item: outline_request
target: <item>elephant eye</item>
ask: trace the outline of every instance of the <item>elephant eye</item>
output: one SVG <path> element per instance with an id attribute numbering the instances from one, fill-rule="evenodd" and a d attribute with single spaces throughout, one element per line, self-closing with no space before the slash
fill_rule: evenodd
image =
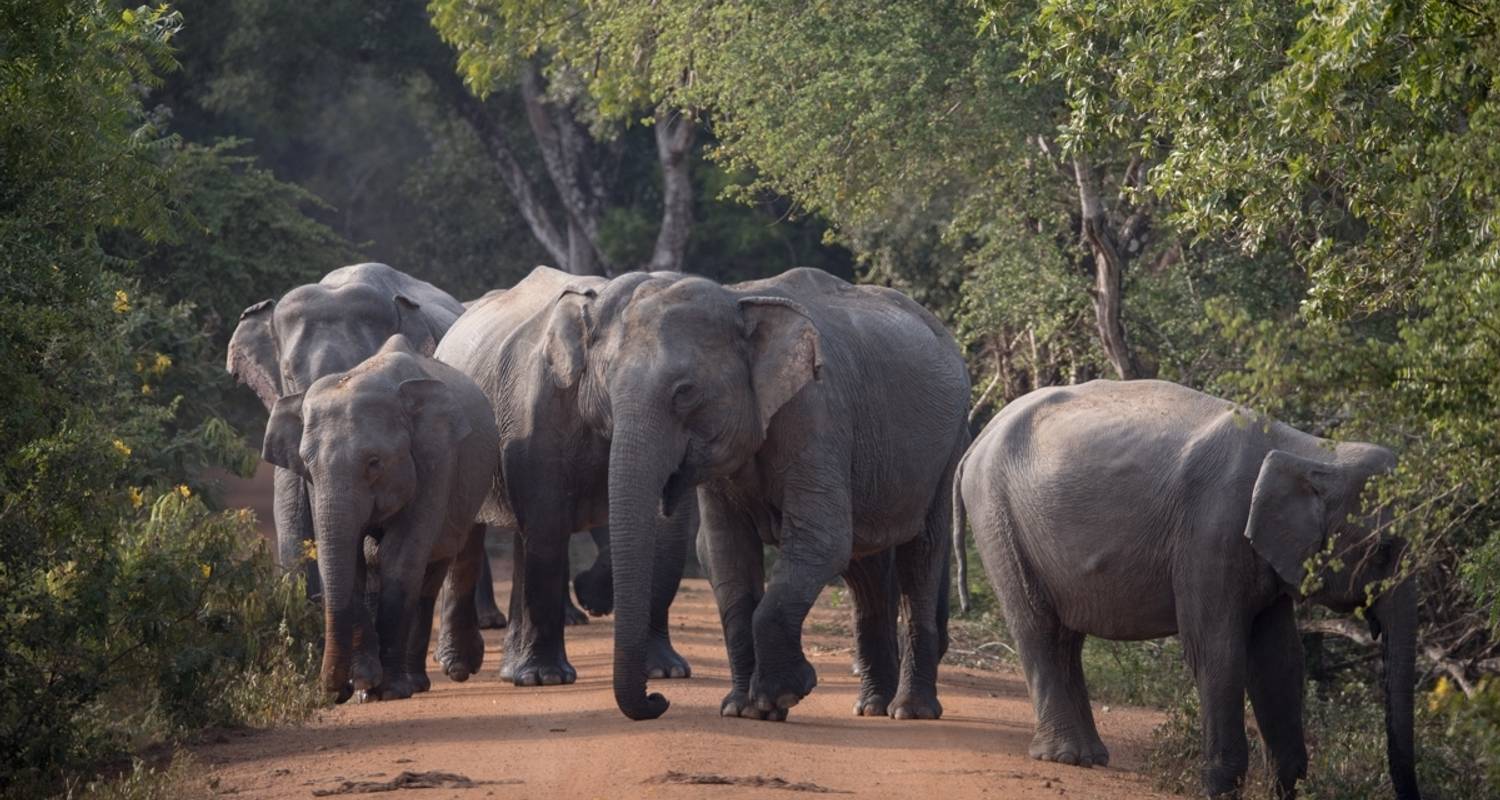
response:
<path id="1" fill-rule="evenodd" d="M 366 462 L 367 470 L 372 472 L 379 469 L 381 463 L 380 456 L 372 455 L 367 458 Z"/>
<path id="2" fill-rule="evenodd" d="M 681 382 L 674 388 L 672 401 L 676 410 L 680 412 L 689 410 L 697 403 L 698 393 L 696 386 L 689 382 Z"/>

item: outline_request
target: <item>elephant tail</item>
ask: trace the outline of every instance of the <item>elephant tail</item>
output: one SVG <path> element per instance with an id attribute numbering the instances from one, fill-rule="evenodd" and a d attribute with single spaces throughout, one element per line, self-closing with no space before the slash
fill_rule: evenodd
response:
<path id="1" fill-rule="evenodd" d="M 971 609 L 971 601 L 968 582 L 968 563 L 965 536 L 967 525 L 967 517 L 961 489 L 965 457 L 959 461 L 954 473 L 952 483 L 952 540 L 953 554 L 957 562 L 957 580 L 960 608 L 963 613 L 968 613 Z"/>

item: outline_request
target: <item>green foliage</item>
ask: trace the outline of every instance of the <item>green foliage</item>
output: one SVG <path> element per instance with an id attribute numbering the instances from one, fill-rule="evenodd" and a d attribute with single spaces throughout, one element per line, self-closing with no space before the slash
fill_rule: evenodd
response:
<path id="1" fill-rule="evenodd" d="M 287 688 L 305 684 L 315 626 L 299 590 L 274 570 L 247 517 L 209 512 L 187 486 L 208 465 L 246 466 L 248 452 L 217 412 L 215 394 L 199 390 L 222 380 L 221 356 L 206 321 L 189 301 L 226 307 L 232 277 L 216 276 L 210 264 L 267 265 L 233 249 L 267 247 L 261 259 L 283 254 L 269 240 L 280 235 L 290 248 L 309 240 L 331 243 L 293 213 L 306 198 L 216 151 L 181 147 L 141 105 L 142 89 L 173 64 L 167 46 L 181 19 L 165 9 L 118 10 L 106 2 L 59 1 L 10 4 L 0 47 L 8 54 L 0 76 L 0 235 L 0 377 L 8 388 L 0 444 L 0 642 L 0 762 L 6 796 L 31 796 L 60 789 L 64 776 L 85 774 L 103 758 L 210 724 L 240 724 L 303 714 L 316 698 Z M 240 234 L 260 224 L 275 224 L 256 241 Z M 278 693 L 247 691 L 244 678 Z M 137 272 L 131 257 L 150 266 Z"/>

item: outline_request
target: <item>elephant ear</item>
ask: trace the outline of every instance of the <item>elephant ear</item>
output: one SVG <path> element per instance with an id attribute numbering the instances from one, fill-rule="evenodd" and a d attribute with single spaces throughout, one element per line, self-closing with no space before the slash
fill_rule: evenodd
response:
<path id="1" fill-rule="evenodd" d="M 1337 467 L 1274 449 L 1265 456 L 1253 491 L 1245 535 L 1258 555 L 1270 564 L 1282 581 L 1295 589 L 1301 588 L 1305 574 L 1304 563 L 1324 546 L 1329 524 L 1329 508 L 1338 506 L 1334 498 L 1340 482 Z"/>
<path id="2" fill-rule="evenodd" d="M 296 393 L 277 399 L 274 403 L 266 429 L 262 453 L 263 459 L 269 463 L 290 470 L 306 477 L 308 472 L 300 453 L 300 449 L 304 426 L 302 412 L 304 393 Z"/>
<path id="3" fill-rule="evenodd" d="M 468 436 L 472 429 L 471 423 L 448 386 L 440 380 L 426 378 L 403 381 L 397 389 L 408 417 L 412 420 L 413 440 L 414 445 L 419 442 L 455 444 Z"/>
<path id="4" fill-rule="evenodd" d="M 753 296 L 739 299 L 739 306 L 745 325 L 746 335 L 751 347 L 752 381 L 763 432 L 768 429 L 772 417 L 808 383 L 816 379 L 822 366 L 820 335 L 806 309 L 794 301 L 779 297 Z"/>
<path id="5" fill-rule="evenodd" d="M 558 388 L 566 390 L 574 387 L 582 376 L 586 359 L 585 342 L 592 323 L 590 310 L 596 291 L 586 286 L 570 285 L 565 287 L 553 305 L 544 344 L 544 363 L 546 371 Z"/>
<path id="6" fill-rule="evenodd" d="M 252 389 L 262 401 L 269 412 L 283 391 L 280 376 L 278 348 L 273 326 L 273 312 L 275 301 L 268 299 L 247 307 L 240 315 L 238 324 L 229 343 L 226 365 L 226 369 L 234 378 Z"/>
<path id="7" fill-rule="evenodd" d="M 397 314 L 397 333 L 404 335 L 415 349 L 422 354 L 430 357 L 435 352 L 438 337 L 431 327 L 426 315 L 420 311 L 421 305 L 400 293 L 393 296 Z"/>

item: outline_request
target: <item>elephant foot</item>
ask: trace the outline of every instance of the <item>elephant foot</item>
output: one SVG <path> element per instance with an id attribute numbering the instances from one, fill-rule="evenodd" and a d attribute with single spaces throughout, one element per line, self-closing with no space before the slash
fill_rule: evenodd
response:
<path id="1" fill-rule="evenodd" d="M 445 629 L 441 634 L 436 652 L 436 658 L 448 678 L 455 682 L 464 682 L 472 675 L 478 672 L 483 663 L 484 655 L 484 645 L 483 638 L 477 630 L 471 630 L 464 633 L 455 633 Z"/>
<path id="2" fill-rule="evenodd" d="M 679 679 L 691 677 L 691 666 L 672 646 L 669 638 L 665 635 L 657 635 L 653 633 L 648 641 L 646 663 L 648 677 L 652 679 Z"/>
<path id="3" fill-rule="evenodd" d="M 384 672 L 378 656 L 367 652 L 357 652 L 352 660 L 350 672 L 352 689 L 359 692 L 367 692 L 380 686 L 383 680 Z"/>
<path id="4" fill-rule="evenodd" d="M 431 687 L 431 682 L 430 678 L 425 671 L 407 673 L 398 677 L 410 684 L 413 693 L 422 693 L 430 691 Z"/>
<path id="5" fill-rule="evenodd" d="M 853 712 L 855 716 L 878 717 L 887 716 L 890 706 L 889 698 L 885 695 L 878 693 L 872 693 L 867 695 L 863 693 L 853 706 Z"/>
<path id="6" fill-rule="evenodd" d="M 548 657 L 533 653 L 525 657 L 512 661 L 508 659 L 502 665 L 500 673 L 501 680 L 510 680 L 517 686 L 547 686 L 571 684 L 577 680 L 576 670 L 561 653 Z"/>
<path id="7" fill-rule="evenodd" d="M 910 719 L 933 720 L 939 719 L 942 714 L 942 707 L 936 696 L 935 689 L 924 692 L 907 691 L 899 692 L 889 708 L 889 713 L 892 718 L 899 719 Z"/>
<path id="8" fill-rule="evenodd" d="M 773 721 L 785 721 L 787 716 L 787 709 L 775 709 L 769 712 L 763 711 L 750 701 L 748 692 L 733 689 L 721 702 L 721 716 Z"/>
<path id="9" fill-rule="evenodd" d="M 589 617 L 573 603 L 571 598 L 565 595 L 564 617 L 564 626 L 585 625 L 589 623 Z"/>
<path id="10" fill-rule="evenodd" d="M 1081 737 L 1065 735 L 1060 733 L 1049 734 L 1038 731 L 1029 748 L 1029 756 L 1038 760 L 1088 768 L 1095 766 L 1107 766 L 1109 759 L 1108 751 L 1101 742 L 1085 740 Z"/>
<path id="11" fill-rule="evenodd" d="M 612 575 L 597 575 L 592 568 L 579 573 L 574 579 L 574 590 L 579 604 L 592 616 L 604 616 L 613 612 L 613 596 Z"/>
<path id="12" fill-rule="evenodd" d="M 811 692 L 817 683 L 816 674 L 811 664 L 799 653 L 796 663 L 789 669 L 776 671 L 768 674 L 758 667 L 751 680 L 750 699 L 759 710 L 766 712 L 790 709 Z"/>

